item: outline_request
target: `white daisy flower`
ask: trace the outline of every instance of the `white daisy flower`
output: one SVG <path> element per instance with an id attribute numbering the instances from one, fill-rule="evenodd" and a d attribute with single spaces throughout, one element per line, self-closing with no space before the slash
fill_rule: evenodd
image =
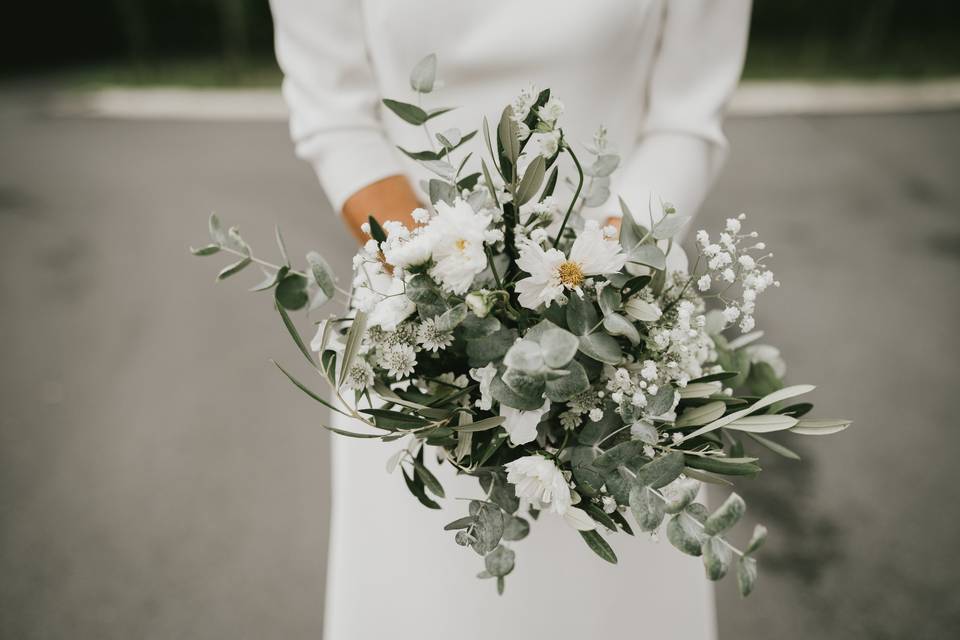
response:
<path id="1" fill-rule="evenodd" d="M 598 223 L 589 220 L 571 247 L 569 258 L 555 248 L 544 250 L 538 243 L 525 246 L 517 261 L 517 265 L 531 276 L 517 281 L 516 288 L 520 304 L 526 308 L 535 309 L 541 305 L 564 299 L 566 290 L 572 290 L 582 295 L 581 287 L 589 276 L 618 272 L 626 262 L 626 258 L 617 242 L 606 239 Z"/>
<path id="2" fill-rule="evenodd" d="M 473 282 L 473 278 L 487 267 L 487 258 L 483 244 L 488 240 L 488 228 L 493 218 L 486 212 L 476 212 L 466 201 L 458 200 L 452 206 L 442 202 L 435 204 L 437 215 L 431 220 L 426 232 L 433 237 L 433 254 L 434 263 L 429 272 L 447 291 L 458 294 L 464 294 Z"/>

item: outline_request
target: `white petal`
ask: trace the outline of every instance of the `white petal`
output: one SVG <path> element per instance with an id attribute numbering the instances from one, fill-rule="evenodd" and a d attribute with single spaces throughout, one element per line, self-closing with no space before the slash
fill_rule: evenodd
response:
<path id="1" fill-rule="evenodd" d="M 572 527 L 580 531 L 586 531 L 593 530 L 597 528 L 596 522 L 582 509 L 575 507 L 569 507 L 563 515 L 564 520 Z"/>

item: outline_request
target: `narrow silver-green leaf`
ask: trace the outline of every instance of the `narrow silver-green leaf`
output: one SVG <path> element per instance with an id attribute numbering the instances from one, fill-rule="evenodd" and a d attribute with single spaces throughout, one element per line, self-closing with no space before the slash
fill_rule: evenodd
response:
<path id="1" fill-rule="evenodd" d="M 544 179 L 545 169 L 545 159 L 541 156 L 537 156 L 528 166 L 518 187 L 515 196 L 515 201 L 517 206 L 523 205 L 534 197 L 540 188 Z"/>
<path id="2" fill-rule="evenodd" d="M 367 314 L 361 311 L 357 311 L 353 322 L 347 334 L 338 379 L 338 386 L 342 386 L 352 365 L 360 346 L 362 337 L 366 329 Z"/>
<path id="3" fill-rule="evenodd" d="M 308 388 L 291 374 L 275 360 L 271 360 L 276 367 L 296 386 L 307 395 L 319 403 L 331 410 L 342 415 L 350 417 L 349 415 Z"/>
<path id="4" fill-rule="evenodd" d="M 218 281 L 223 280 L 241 271 L 252 263 L 251 257 L 246 257 L 226 267 L 219 272 L 217 276 Z"/>
<path id="5" fill-rule="evenodd" d="M 590 530 L 588 531 L 579 531 L 579 533 L 590 548 L 592 550 L 603 559 L 612 564 L 617 564 L 618 560 L 616 555 L 606 540 L 604 540 L 596 530 Z"/>
<path id="6" fill-rule="evenodd" d="M 285 243 L 282 237 L 281 231 L 279 225 L 275 225 L 275 231 L 276 241 L 278 245 L 281 255 L 282 260 L 285 265 L 289 267 L 290 263 Z"/>
<path id="7" fill-rule="evenodd" d="M 284 308 L 278 302 L 275 307 L 280 315 L 286 328 L 300 351 L 313 368 L 317 367 L 309 351 L 300 336 L 298 331 Z"/>

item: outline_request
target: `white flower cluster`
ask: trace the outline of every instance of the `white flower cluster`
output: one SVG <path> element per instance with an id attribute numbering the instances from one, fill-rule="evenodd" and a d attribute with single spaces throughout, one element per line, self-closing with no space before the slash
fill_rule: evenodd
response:
<path id="1" fill-rule="evenodd" d="M 475 211 L 467 201 L 458 198 L 452 206 L 440 201 L 435 206 L 436 214 L 430 217 L 423 211 L 415 212 L 415 219 L 425 223 L 412 231 L 399 223 L 386 223 L 384 227 L 388 236 L 382 247 L 384 259 L 400 273 L 426 268 L 431 276 L 448 292 L 462 294 L 468 291 L 475 276 L 487 268 L 486 244 L 503 240 L 503 231 L 491 227 L 492 215 L 488 210 Z M 365 250 L 376 255 L 377 246 L 375 242 Z"/>
<path id="2" fill-rule="evenodd" d="M 706 261 L 706 274 L 695 276 L 698 290 L 705 293 L 714 288 L 721 289 L 716 295 L 724 304 L 723 317 L 728 324 L 739 321 L 741 332 L 750 332 L 755 326 L 754 315 L 757 297 L 771 286 L 779 286 L 772 272 L 762 264 L 765 259 L 772 257 L 772 252 L 755 258 L 750 252 L 762 252 L 767 248 L 763 242 L 756 242 L 757 232 L 741 233 L 742 221 L 746 218 L 744 213 L 736 218 L 727 218 L 725 231 L 719 234 L 717 241 L 713 242 L 706 230 L 699 230 L 696 235 L 701 260 Z M 738 282 L 740 286 L 740 295 L 736 297 L 728 294 Z"/>

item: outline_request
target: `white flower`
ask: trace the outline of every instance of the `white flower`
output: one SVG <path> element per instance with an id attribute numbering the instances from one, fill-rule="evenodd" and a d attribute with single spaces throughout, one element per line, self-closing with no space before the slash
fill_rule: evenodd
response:
<path id="1" fill-rule="evenodd" d="M 699 278 L 697 283 L 698 289 L 702 292 L 709 290 L 712 284 L 710 274 L 705 274 Z"/>
<path id="2" fill-rule="evenodd" d="M 448 291 L 458 294 L 465 293 L 472 283 L 474 277 L 487 268 L 487 259 L 484 247 L 489 226 L 492 220 L 490 213 L 476 213 L 467 202 L 459 199 L 451 206 L 441 201 L 435 205 L 437 214 L 429 223 L 426 233 L 432 236 L 434 265 L 430 268 L 430 274 Z"/>
<path id="3" fill-rule="evenodd" d="M 729 233 L 736 234 L 741 230 L 741 222 L 736 218 L 730 218 L 726 220 L 726 229 Z"/>
<path id="4" fill-rule="evenodd" d="M 481 396 L 477 406 L 483 410 L 490 410 L 492 406 L 493 398 L 490 393 L 490 386 L 497 373 L 497 367 L 491 363 L 481 368 L 469 369 L 470 377 L 479 383 L 479 391 Z"/>
<path id="5" fill-rule="evenodd" d="M 734 306 L 728 306 L 723 311 L 723 317 L 726 322 L 734 322 L 740 315 L 740 309 Z"/>
<path id="6" fill-rule="evenodd" d="M 659 319 L 662 315 L 661 309 L 655 304 L 643 300 L 638 296 L 632 296 L 624 305 L 624 312 L 633 319 L 642 322 L 653 322 Z"/>
<path id="7" fill-rule="evenodd" d="M 517 261 L 518 267 L 531 275 L 517 282 L 516 287 L 520 304 L 526 308 L 535 309 L 541 305 L 563 299 L 565 290 L 571 290 L 581 293 L 581 288 L 588 276 L 618 272 L 627 260 L 617 242 L 605 239 L 598 223 L 589 220 L 571 247 L 569 258 L 554 247 L 545 251 L 539 244 L 532 244 L 523 248 Z"/>
<path id="8" fill-rule="evenodd" d="M 407 344 L 396 344 L 377 350 L 377 362 L 380 367 L 387 370 L 388 374 L 394 377 L 398 380 L 413 373 L 416 363 L 416 353 L 413 347 Z"/>
<path id="9" fill-rule="evenodd" d="M 391 237 L 382 250 L 387 262 L 395 267 L 404 268 L 419 266 L 427 263 L 432 258 L 433 244 L 433 237 L 425 229 L 411 236 L 395 239 Z"/>
<path id="10" fill-rule="evenodd" d="M 528 499 L 538 509 L 551 511 L 559 515 L 563 515 L 572 508 L 572 499 L 569 486 L 561 471 L 554 462 L 540 455 L 533 455 L 520 458 L 503 466 L 507 469 L 507 480 L 515 486 L 516 497 Z"/>
<path id="11" fill-rule="evenodd" d="M 786 364 L 779 350 L 775 346 L 760 344 L 753 344 L 745 347 L 745 352 L 749 355 L 751 363 L 756 363 L 763 362 L 769 365 L 778 378 L 783 378 L 786 372 Z"/>
<path id="12" fill-rule="evenodd" d="M 595 422 L 599 422 L 603 419 L 604 413 L 602 409 L 598 407 L 591 409 L 588 415 L 591 421 Z"/>
<path id="13" fill-rule="evenodd" d="M 357 358 L 351 366 L 347 373 L 344 386 L 349 389 L 361 391 L 374 384 L 374 373 L 372 368 L 368 362 L 362 358 Z"/>
<path id="14" fill-rule="evenodd" d="M 452 344 L 453 340 L 453 336 L 451 331 L 438 324 L 437 318 L 428 318 L 422 322 L 417 331 L 416 340 L 425 350 L 435 352 L 444 349 Z"/>
<path id="15" fill-rule="evenodd" d="M 382 274 L 371 275 L 371 282 L 374 287 L 384 287 L 379 290 L 368 286 L 358 288 L 355 294 L 355 303 L 358 308 L 369 311 L 368 326 L 378 326 L 387 331 L 394 331 L 398 324 L 416 311 L 416 306 L 404 293 L 404 284 L 401 279 Z"/>
<path id="16" fill-rule="evenodd" d="M 505 420 L 502 426 L 509 435 L 510 442 L 514 445 L 526 444 L 534 440 L 537 434 L 537 427 L 542 417 L 550 409 L 550 402 L 547 398 L 539 409 L 527 411 L 519 410 L 505 405 L 501 403 L 499 415 L 504 416 Z"/>
<path id="17" fill-rule="evenodd" d="M 537 114 L 540 119 L 552 125 L 554 123 L 563 115 L 565 108 L 563 103 L 558 99 L 552 96 L 545 104 L 538 109 Z"/>
<path id="18" fill-rule="evenodd" d="M 559 149 L 560 138 L 560 134 L 559 130 L 553 130 L 548 132 L 539 132 L 532 135 L 528 144 L 534 145 L 532 148 L 536 150 L 536 154 L 542 156 L 546 159 L 553 157 Z"/>

